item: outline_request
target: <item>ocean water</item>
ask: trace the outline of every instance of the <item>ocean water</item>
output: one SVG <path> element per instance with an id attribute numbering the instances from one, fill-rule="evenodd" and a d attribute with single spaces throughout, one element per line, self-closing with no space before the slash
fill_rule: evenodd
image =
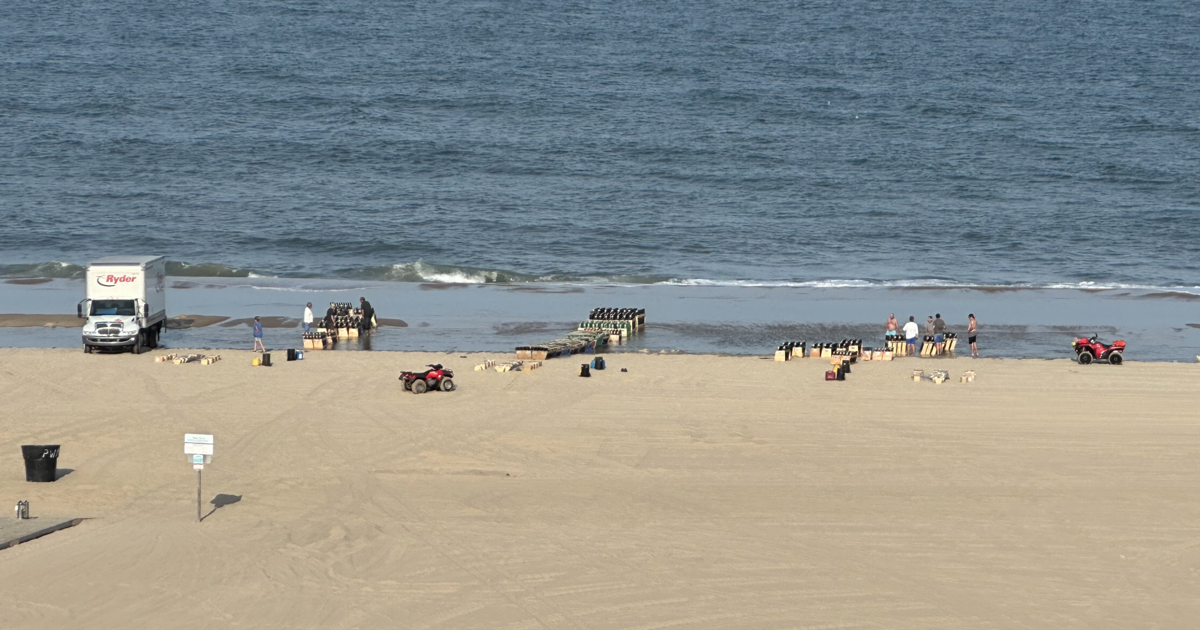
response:
<path id="1" fill-rule="evenodd" d="M 117 253 L 166 254 L 174 275 L 309 278 L 407 282 L 557 282 L 807 287 L 971 286 L 1172 288 L 1195 291 L 1200 273 L 1200 3 L 1177 0 L 929 2 L 727 0 L 608 2 L 513 0 L 454 2 L 363 0 L 234 2 L 230 1 L 6 0 L 0 17 L 0 276 L 73 277 L 90 258 Z"/>

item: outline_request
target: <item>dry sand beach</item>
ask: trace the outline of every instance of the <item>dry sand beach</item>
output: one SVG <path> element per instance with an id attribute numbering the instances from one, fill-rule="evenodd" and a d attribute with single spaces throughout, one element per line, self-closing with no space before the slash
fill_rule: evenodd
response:
<path id="1" fill-rule="evenodd" d="M 0 618 L 5 628 L 739 628 L 1195 628 L 1200 612 L 1200 366 L 1179 364 L 1078 365 L 1065 360 L 905 360 L 857 365 L 847 382 L 825 383 L 820 359 L 780 363 L 749 357 L 609 355 L 609 369 L 588 380 L 575 377 L 579 360 L 555 360 L 530 373 L 473 372 L 471 367 L 489 355 L 310 352 L 305 361 L 253 369 L 249 353 L 222 351 L 225 360 L 212 366 L 155 364 L 148 357 L 83 355 L 80 351 L 2 349 L 0 353 L 0 495 L 5 507 L 27 498 L 34 514 L 90 517 L 79 526 L 0 552 Z M 400 392 L 396 374 L 432 361 L 455 367 L 459 392 L 416 395 Z M 61 443 L 63 477 L 53 484 L 25 483 L 18 446 L 27 443 Z M 215 461 L 204 473 L 205 521 L 195 522 L 195 475 L 181 451 L 185 431 L 216 435 Z M 942 385 L 911 382 L 910 369 L 945 368 L 956 378 Z M 975 384 L 956 382 L 966 368 L 979 373 Z"/>

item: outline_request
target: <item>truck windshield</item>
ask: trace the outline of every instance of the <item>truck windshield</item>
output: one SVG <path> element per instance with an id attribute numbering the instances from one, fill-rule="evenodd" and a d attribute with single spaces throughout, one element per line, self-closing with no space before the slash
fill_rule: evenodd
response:
<path id="1" fill-rule="evenodd" d="M 92 300 L 90 315 L 105 315 L 128 316 L 136 316 L 134 300 Z"/>

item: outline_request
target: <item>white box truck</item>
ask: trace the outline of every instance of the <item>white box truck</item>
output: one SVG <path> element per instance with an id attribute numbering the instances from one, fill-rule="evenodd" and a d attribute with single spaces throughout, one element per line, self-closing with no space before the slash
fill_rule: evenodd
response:
<path id="1" fill-rule="evenodd" d="M 127 349 L 136 354 L 147 348 L 156 348 L 166 320 L 166 293 L 165 289 L 166 257 L 104 257 L 91 263 L 86 272 L 86 298 L 77 306 L 77 316 L 87 319 L 82 332 L 84 352 L 89 353 L 98 348 Z"/>

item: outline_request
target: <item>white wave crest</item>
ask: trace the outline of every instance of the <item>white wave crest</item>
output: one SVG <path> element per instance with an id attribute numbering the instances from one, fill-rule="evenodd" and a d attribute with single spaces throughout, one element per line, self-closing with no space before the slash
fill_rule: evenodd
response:
<path id="1" fill-rule="evenodd" d="M 790 288 L 924 288 L 967 289 L 1014 289 L 1037 290 L 1113 290 L 1166 291 L 1190 293 L 1200 293 L 1200 286 L 1163 286 L 1111 283 L 1102 283 L 1086 281 L 1073 283 L 1065 282 L 993 284 L 963 282 L 941 279 L 889 280 L 839 279 L 830 279 L 803 281 L 684 279 L 676 278 L 654 284 L 681 286 L 743 287 Z"/>

